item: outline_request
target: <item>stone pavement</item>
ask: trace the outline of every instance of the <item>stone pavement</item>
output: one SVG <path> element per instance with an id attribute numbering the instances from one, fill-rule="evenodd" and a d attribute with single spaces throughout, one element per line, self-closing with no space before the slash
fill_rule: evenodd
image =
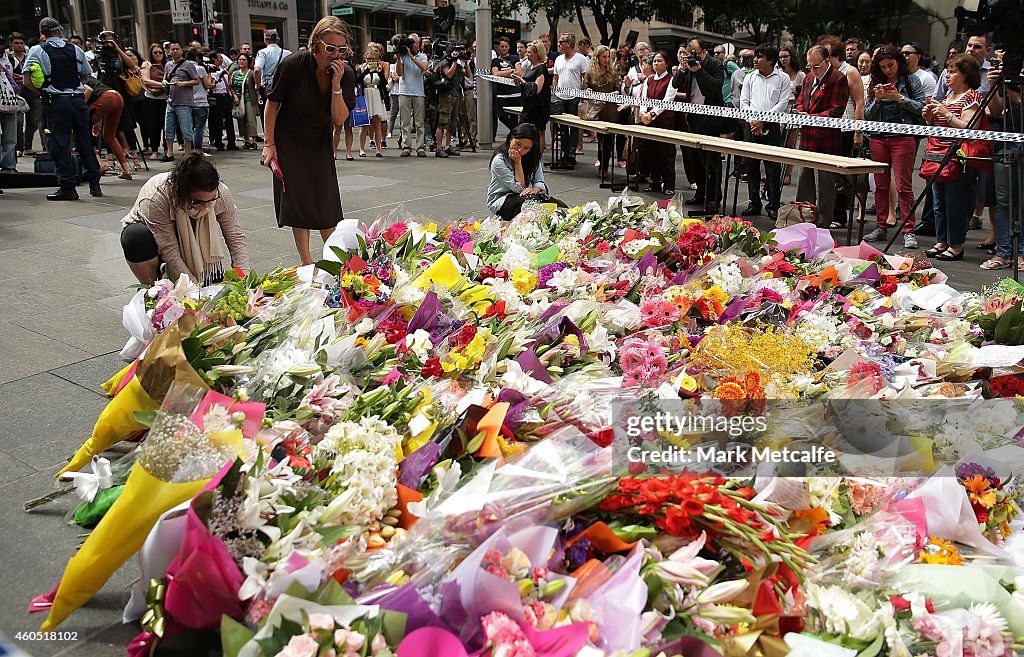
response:
<path id="1" fill-rule="evenodd" d="M 147 173 L 130 182 L 105 177 L 103 199 L 92 199 L 82 186 L 80 202 L 48 202 L 43 196 L 53 189 L 8 189 L 0 198 L 0 496 L 0 623 L 0 631 L 12 640 L 16 633 L 37 631 L 42 618 L 25 613 L 29 600 L 56 585 L 66 562 L 79 544 L 81 529 L 64 523 L 63 515 L 74 507 L 69 497 L 27 514 L 22 503 L 53 490 L 53 475 L 84 440 L 106 400 L 98 386 L 122 366 L 117 354 L 128 336 L 121 325 L 121 310 L 135 282 L 123 260 L 119 244 L 120 219 L 128 212 Z M 337 162 L 345 216 L 369 221 L 400 203 L 416 215 L 438 219 L 486 214 L 489 151 L 446 159 L 399 158 L 394 147 L 383 157 Z M 214 158 L 235 197 L 254 267 L 262 271 L 297 262 L 290 232 L 276 228 L 270 173 L 258 165 L 258 153 L 217 153 Z M 58 630 L 77 633 L 77 641 L 18 641 L 22 648 L 34 656 L 120 656 L 138 628 L 120 624 L 125 588 L 138 573 L 134 560 L 119 570 L 92 601 L 72 615 Z M 588 144 L 576 171 L 546 174 L 552 194 L 572 205 L 590 200 L 604 201 L 610 193 L 597 187 L 594 144 Z M 977 268 L 983 258 L 973 245 L 984 237 L 981 231 L 972 231 L 966 262 L 942 263 L 956 286 L 971 290 L 1000 277 Z M 168 164 L 151 163 L 152 173 L 167 171 Z M 745 189 L 740 190 L 740 210 L 745 206 Z M 792 186 L 785 188 L 786 201 L 795 193 Z M 928 248 L 932 241 L 924 237 L 922 247 Z"/>

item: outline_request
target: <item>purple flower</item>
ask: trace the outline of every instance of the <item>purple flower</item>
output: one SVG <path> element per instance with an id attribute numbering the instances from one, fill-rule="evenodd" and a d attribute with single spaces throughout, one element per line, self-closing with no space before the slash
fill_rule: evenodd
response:
<path id="1" fill-rule="evenodd" d="M 471 241 L 471 236 L 468 232 L 461 230 L 454 230 L 449 236 L 446 241 L 446 242 L 451 249 L 459 252 L 465 244 Z"/>
<path id="2" fill-rule="evenodd" d="M 567 268 L 566 264 L 562 262 L 558 262 L 541 267 L 537 274 L 538 283 L 538 287 L 543 288 L 547 288 L 552 277 L 558 272 Z"/>
<path id="3" fill-rule="evenodd" d="M 993 480 L 995 476 L 994 472 L 991 468 L 987 468 L 977 463 L 971 462 L 965 462 L 957 465 L 955 469 L 956 476 L 960 479 L 967 479 L 973 476 L 979 475 L 989 480 Z"/>
<path id="4" fill-rule="evenodd" d="M 590 543 L 587 538 L 581 539 L 565 550 L 565 558 L 571 569 L 576 569 L 582 566 L 587 560 L 587 553 Z"/>

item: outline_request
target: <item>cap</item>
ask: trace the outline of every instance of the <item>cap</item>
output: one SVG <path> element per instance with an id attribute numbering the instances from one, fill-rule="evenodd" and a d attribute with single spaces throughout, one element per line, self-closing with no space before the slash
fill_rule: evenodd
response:
<path id="1" fill-rule="evenodd" d="M 277 29 L 268 29 L 264 31 L 264 40 L 276 40 L 280 37 Z"/>
<path id="2" fill-rule="evenodd" d="M 916 41 L 909 42 L 909 43 L 919 55 L 925 54 L 925 50 L 922 44 Z"/>
<path id="3" fill-rule="evenodd" d="M 40 34 L 49 34 L 56 31 L 62 31 L 63 28 L 60 22 L 56 19 L 52 17 L 44 17 L 39 24 L 39 30 Z"/>

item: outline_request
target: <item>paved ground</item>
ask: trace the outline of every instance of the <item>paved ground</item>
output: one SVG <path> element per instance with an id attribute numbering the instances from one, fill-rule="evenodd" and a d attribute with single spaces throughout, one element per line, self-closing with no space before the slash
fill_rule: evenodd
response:
<path id="1" fill-rule="evenodd" d="M 66 525 L 62 517 L 72 506 L 67 498 L 30 514 L 21 510 L 23 502 L 53 490 L 53 474 L 83 441 L 105 402 L 98 385 L 121 367 L 117 354 L 127 336 L 121 325 L 121 307 L 131 297 L 134 280 L 120 255 L 118 223 L 132 204 L 146 174 L 131 182 L 106 178 L 103 199 L 91 199 L 82 187 L 83 200 L 73 203 L 46 202 L 43 189 L 7 190 L 0 198 L 0 499 L 0 630 L 8 636 L 37 630 L 42 619 L 25 614 L 29 599 L 54 587 L 79 540 L 79 528 Z M 483 152 L 445 160 L 401 158 L 393 147 L 384 156 L 337 163 L 346 217 L 369 220 L 401 203 L 414 214 L 438 219 L 485 214 L 488 155 Z M 259 166 L 257 153 L 216 154 L 215 159 L 238 204 L 255 268 L 263 270 L 296 261 L 291 233 L 276 229 L 269 172 Z M 35 656 L 79 655 L 124 655 L 124 648 L 137 629 L 119 624 L 125 588 L 137 574 L 133 561 L 110 580 L 96 598 L 69 618 L 60 629 L 77 633 L 77 642 L 17 642 Z M 610 192 L 599 189 L 593 164 L 595 145 L 589 144 L 576 172 L 548 174 L 551 192 L 571 205 L 589 200 L 605 200 Z M 971 290 L 998 277 L 977 268 L 983 258 L 973 246 L 984 234 L 973 230 L 967 259 L 946 268 L 956 286 Z M 168 164 L 152 164 L 153 172 L 166 171 Z M 785 188 L 790 198 L 795 187 Z"/>

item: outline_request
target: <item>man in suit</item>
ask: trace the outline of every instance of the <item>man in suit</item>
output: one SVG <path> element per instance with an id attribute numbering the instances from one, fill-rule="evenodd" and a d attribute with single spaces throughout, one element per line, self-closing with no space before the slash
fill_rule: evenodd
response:
<path id="1" fill-rule="evenodd" d="M 692 38 L 687 45 L 690 55 L 680 66 L 673 83 L 677 90 L 686 94 L 686 103 L 724 107 L 723 85 L 725 77 L 725 66 L 709 54 L 707 42 L 700 38 Z M 718 213 L 721 197 L 722 165 L 720 153 L 712 151 L 699 150 L 692 167 L 697 189 L 695 196 L 687 200 L 686 204 L 703 205 L 706 213 Z M 691 132 L 712 136 L 719 136 L 731 128 L 724 126 L 722 118 L 693 113 L 687 116 L 687 122 Z"/>
<path id="2" fill-rule="evenodd" d="M 797 102 L 797 112 L 804 115 L 839 118 L 843 117 L 850 94 L 846 77 L 831 65 L 829 49 L 817 44 L 808 51 L 807 60 L 811 73 L 810 82 L 805 81 L 801 94 Z M 835 173 L 803 167 L 799 179 L 796 197 L 797 201 L 809 201 L 817 203 L 819 222 L 826 226 L 832 221 L 835 202 Z M 802 128 L 800 148 L 810 152 L 837 155 L 843 155 L 843 135 L 839 129 L 806 126 Z M 817 187 L 815 183 L 815 172 L 817 176 Z"/>

